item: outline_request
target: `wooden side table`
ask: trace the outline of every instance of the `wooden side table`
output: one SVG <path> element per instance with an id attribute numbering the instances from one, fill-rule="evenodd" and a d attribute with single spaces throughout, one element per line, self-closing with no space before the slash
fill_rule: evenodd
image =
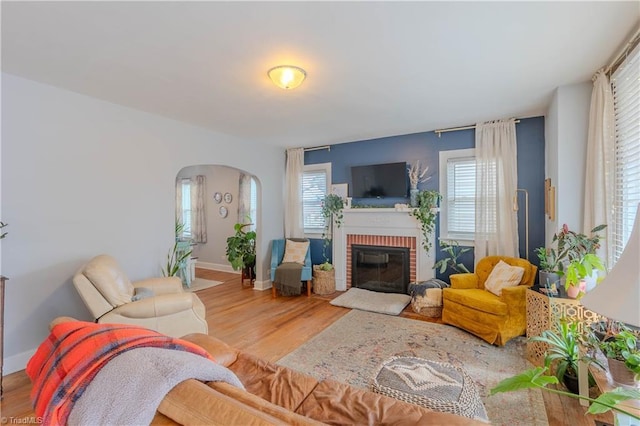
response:
<path id="1" fill-rule="evenodd" d="M 578 300 L 555 297 L 550 297 L 535 290 L 527 289 L 526 296 L 527 324 L 526 336 L 529 338 L 540 335 L 545 330 L 551 330 L 558 331 L 556 325 L 557 321 L 562 317 L 579 320 L 578 329 L 581 332 L 592 323 L 600 321 L 605 318 L 598 314 L 583 307 Z M 543 366 L 547 345 L 541 342 L 527 342 L 527 359 L 533 364 L 537 366 Z"/>

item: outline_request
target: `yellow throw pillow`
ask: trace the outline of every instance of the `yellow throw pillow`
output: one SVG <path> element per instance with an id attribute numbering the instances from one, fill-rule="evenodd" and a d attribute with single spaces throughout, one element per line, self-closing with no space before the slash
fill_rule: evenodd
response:
<path id="1" fill-rule="evenodd" d="M 304 264 L 306 255 L 309 245 L 309 241 L 299 242 L 294 241 L 287 239 L 286 241 L 284 257 L 282 263 L 288 262 Z"/>
<path id="2" fill-rule="evenodd" d="M 494 268 L 485 282 L 485 289 L 500 297 L 503 288 L 517 286 L 521 282 L 524 272 L 524 267 L 512 266 L 501 260 Z"/>

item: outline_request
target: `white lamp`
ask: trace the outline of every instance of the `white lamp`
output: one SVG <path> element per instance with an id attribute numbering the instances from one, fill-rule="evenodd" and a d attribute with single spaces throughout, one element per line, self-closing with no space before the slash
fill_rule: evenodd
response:
<path id="1" fill-rule="evenodd" d="M 640 203 L 631 234 L 627 244 L 618 261 L 600 284 L 580 299 L 581 304 L 587 308 L 610 319 L 620 321 L 631 325 L 640 327 Z"/>

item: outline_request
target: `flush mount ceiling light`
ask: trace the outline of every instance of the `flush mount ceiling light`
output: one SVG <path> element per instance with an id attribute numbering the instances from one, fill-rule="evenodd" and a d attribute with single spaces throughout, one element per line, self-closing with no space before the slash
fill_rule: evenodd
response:
<path id="1" fill-rule="evenodd" d="M 293 89 L 299 86 L 303 82 L 306 77 L 306 71 L 299 67 L 286 65 L 272 67 L 268 72 L 269 77 L 275 85 L 283 89 Z"/>

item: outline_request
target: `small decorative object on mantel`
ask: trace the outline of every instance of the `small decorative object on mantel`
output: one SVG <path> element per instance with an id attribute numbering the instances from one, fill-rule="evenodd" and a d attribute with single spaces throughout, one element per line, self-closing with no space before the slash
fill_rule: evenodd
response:
<path id="1" fill-rule="evenodd" d="M 418 207 L 418 195 L 419 191 L 417 187 L 419 183 L 425 182 L 431 178 L 431 176 L 426 176 L 427 171 L 428 173 L 429 167 L 427 166 L 423 170 L 419 160 L 417 160 L 414 164 L 410 165 L 408 171 L 408 175 L 410 183 L 410 205 L 413 207 Z"/>

